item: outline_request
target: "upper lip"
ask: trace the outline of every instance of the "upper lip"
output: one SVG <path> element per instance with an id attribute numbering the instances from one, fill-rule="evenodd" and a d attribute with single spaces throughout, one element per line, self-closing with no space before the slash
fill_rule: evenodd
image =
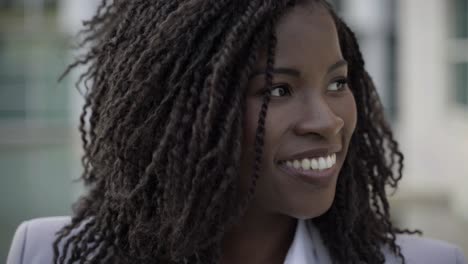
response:
<path id="1" fill-rule="evenodd" d="M 340 152 L 342 148 L 341 145 L 328 145 L 330 146 L 323 147 L 304 150 L 284 157 L 279 160 L 280 161 L 295 160 L 299 160 L 307 158 L 312 158 L 323 157 L 328 156 L 334 153 Z"/>

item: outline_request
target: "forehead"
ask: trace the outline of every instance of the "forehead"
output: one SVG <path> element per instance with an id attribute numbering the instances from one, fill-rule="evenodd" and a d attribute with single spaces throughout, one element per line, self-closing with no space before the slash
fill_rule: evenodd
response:
<path id="1" fill-rule="evenodd" d="M 298 5 L 287 11 L 279 21 L 276 28 L 276 33 L 278 41 L 276 51 L 276 64 L 279 65 L 301 67 L 309 66 L 313 60 L 318 68 L 320 63 L 327 67 L 342 58 L 336 27 L 332 17 L 327 9 L 320 4 L 308 1 Z"/>

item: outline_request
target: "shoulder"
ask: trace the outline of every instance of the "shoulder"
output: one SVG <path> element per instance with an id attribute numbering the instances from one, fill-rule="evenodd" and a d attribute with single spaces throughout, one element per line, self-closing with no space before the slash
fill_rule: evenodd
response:
<path id="1" fill-rule="evenodd" d="M 401 247 L 402 253 L 405 257 L 407 264 L 425 263 L 426 264 L 467 264 L 463 254 L 460 248 L 447 242 L 433 239 L 420 237 L 415 235 L 397 235 L 397 244 Z M 395 263 L 400 263 L 398 257 L 391 253 L 387 246 L 383 250 L 386 259 L 386 263 L 391 264 Z"/>
<path id="2" fill-rule="evenodd" d="M 70 223 L 71 218 L 67 216 L 63 216 L 61 217 L 56 217 L 38 218 L 23 222 L 16 230 L 10 249 L 7 260 L 7 264 L 12 264 L 35 263 L 39 264 L 52 263 L 53 257 L 53 243 L 55 239 L 56 232 L 60 230 L 64 226 Z"/>

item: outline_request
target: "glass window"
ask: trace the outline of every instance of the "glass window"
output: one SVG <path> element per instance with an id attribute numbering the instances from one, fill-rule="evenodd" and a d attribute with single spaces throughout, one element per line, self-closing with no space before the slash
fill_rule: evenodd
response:
<path id="1" fill-rule="evenodd" d="M 468 0 L 455 0 L 455 35 L 456 38 L 468 38 Z"/>
<path id="2" fill-rule="evenodd" d="M 468 56 L 465 55 L 468 54 L 468 0 L 453 0 L 453 21 L 452 21 L 454 37 L 452 40 L 455 48 L 451 52 L 451 56 L 456 60 L 453 64 L 452 76 L 454 85 L 454 100 L 461 105 L 468 106 Z"/>
<path id="3" fill-rule="evenodd" d="M 460 63 L 454 65 L 455 69 L 454 71 L 455 75 L 454 81 L 456 90 L 455 94 L 455 98 L 456 102 L 464 105 L 468 105 L 468 62 L 464 63 Z"/>
<path id="4" fill-rule="evenodd" d="M 23 221 L 42 216 L 67 215 L 75 192 L 72 180 L 79 175 L 79 159 L 74 148 L 70 131 L 75 130 L 77 120 L 70 121 L 69 106 L 70 93 L 74 91 L 70 82 L 57 83 L 58 77 L 65 68 L 69 59 L 68 43 L 58 28 L 56 2 L 51 0 L 36 1 L 0 0 L 0 166 L 2 170 L 0 186 L 0 193 L 4 195 L 0 201 L 0 209 L 2 216 L 0 223 L 0 261 L 5 259 L 16 227 Z"/>
<path id="5" fill-rule="evenodd" d="M 28 31 L 24 26 L 24 21 L 12 12 L 3 11 L 8 15 L 2 17 L 0 25 L 0 119 L 17 120 L 61 120 L 65 122 L 68 116 L 68 98 L 69 90 L 64 83 L 56 83 L 59 75 L 66 65 L 67 52 L 65 39 L 56 29 L 55 21 L 56 17 L 53 12 L 46 11 L 41 19 L 43 25 Z"/>

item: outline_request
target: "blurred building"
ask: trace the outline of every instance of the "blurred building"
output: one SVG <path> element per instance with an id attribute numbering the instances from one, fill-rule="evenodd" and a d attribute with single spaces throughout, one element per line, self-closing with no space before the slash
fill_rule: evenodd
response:
<path id="1" fill-rule="evenodd" d="M 401 188 L 392 199 L 395 221 L 402 226 L 422 229 L 426 235 L 454 242 L 462 246 L 468 256 L 468 241 L 463 237 L 468 231 L 468 167 L 468 0 L 334 0 L 335 5 L 357 34 L 365 57 L 367 67 L 374 79 L 405 156 L 405 170 Z M 70 37 L 78 31 L 82 19 L 91 16 L 98 0 L 0 0 L 0 166 L 2 170 L 0 177 L 0 211 L 2 215 L 0 226 L 0 261 L 5 258 L 15 227 L 23 220 L 35 217 L 69 214 L 71 203 L 81 191 L 78 185 L 71 181 L 80 175 L 80 141 L 77 132 L 78 115 L 82 101 L 73 85 L 73 75 L 60 84 L 56 80 L 72 58 Z"/>
<path id="2" fill-rule="evenodd" d="M 404 177 L 399 190 L 392 199 L 395 221 L 402 226 L 421 229 L 427 235 L 459 244 L 468 255 L 468 241 L 465 237 L 468 232 L 468 145 L 468 0 L 342 0 L 335 2 L 345 19 L 357 31 L 369 71 L 374 78 L 388 115 L 391 119 L 402 150 L 405 155 L 405 164 Z"/>
<path id="3" fill-rule="evenodd" d="M 427 227 L 427 233 L 433 232 L 437 237 L 458 242 L 468 254 L 468 243 L 465 237 L 468 232 L 468 194 L 466 190 L 468 186 L 468 0 L 450 0 L 446 1 L 432 0 L 423 1 L 419 0 L 405 1 L 401 0 L 398 10 L 398 33 L 400 37 L 399 62 L 400 77 L 397 83 L 400 91 L 399 102 L 402 110 L 398 125 L 402 146 L 407 156 L 407 178 L 402 189 L 402 200 L 419 200 L 420 210 L 406 203 L 407 213 L 404 218 L 414 226 L 419 223 L 420 227 Z"/>
<path id="4" fill-rule="evenodd" d="M 2 171 L 0 175 L 0 262 L 4 261 L 15 229 L 21 221 L 35 217 L 55 215 L 66 215 L 70 213 L 70 205 L 77 195 L 79 187 L 71 181 L 80 175 L 79 151 L 79 140 L 77 134 L 77 110 L 81 102 L 70 77 L 58 84 L 58 78 L 72 58 L 70 51 L 71 44 L 70 37 L 80 23 L 78 16 L 91 15 L 93 7 L 85 11 L 86 1 L 73 1 L 75 6 L 71 7 L 68 2 L 52 0 L 0 0 L 0 167 Z M 66 19 L 65 14 L 75 20 Z"/>

